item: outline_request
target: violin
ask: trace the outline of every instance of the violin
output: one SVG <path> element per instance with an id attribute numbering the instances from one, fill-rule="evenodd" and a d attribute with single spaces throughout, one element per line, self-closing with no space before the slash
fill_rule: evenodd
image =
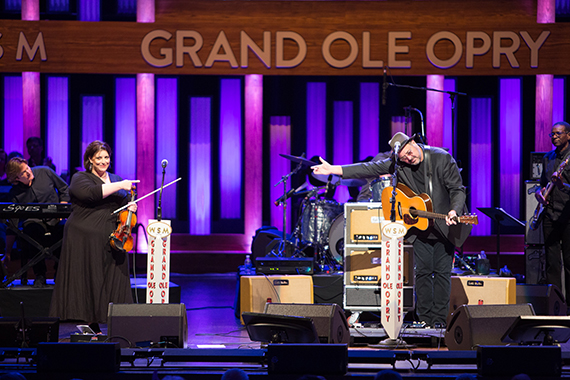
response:
<path id="1" fill-rule="evenodd" d="M 118 251 L 125 252 L 130 252 L 133 248 L 133 238 L 131 234 L 132 227 L 136 225 L 137 220 L 136 216 L 131 210 L 125 210 L 120 212 L 118 216 L 118 226 L 116 230 L 110 235 L 110 244 L 112 248 Z M 134 189 L 131 189 L 131 202 L 133 202 L 136 195 Z"/>

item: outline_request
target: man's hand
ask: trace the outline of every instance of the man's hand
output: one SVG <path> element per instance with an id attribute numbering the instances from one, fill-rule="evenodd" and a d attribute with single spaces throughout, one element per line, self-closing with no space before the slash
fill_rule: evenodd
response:
<path id="1" fill-rule="evenodd" d="M 450 210 L 447 215 L 446 218 L 446 223 L 448 226 L 457 224 L 457 215 L 455 210 Z"/>
<path id="2" fill-rule="evenodd" d="M 538 202 L 543 205 L 549 204 L 548 203 L 543 194 L 544 188 L 542 189 L 540 189 L 535 192 L 535 197 Z"/>
<path id="3" fill-rule="evenodd" d="M 324 175 L 328 175 L 332 174 L 341 175 L 343 174 L 342 169 L 342 167 L 337 165 L 331 165 L 325 160 L 321 157 L 319 157 L 320 162 L 321 160 L 321 165 L 316 165 L 311 167 L 311 168 L 315 174 Z"/>
<path id="4" fill-rule="evenodd" d="M 557 172 L 554 172 L 551 178 L 552 183 L 559 189 L 561 190 L 564 188 L 564 184 Z"/>

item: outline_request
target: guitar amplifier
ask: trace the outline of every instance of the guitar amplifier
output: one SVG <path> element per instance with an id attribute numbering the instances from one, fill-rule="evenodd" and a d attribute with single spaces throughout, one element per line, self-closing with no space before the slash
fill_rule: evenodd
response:
<path id="1" fill-rule="evenodd" d="M 382 212 L 381 203 L 377 202 L 368 202 L 364 203 L 345 204 L 346 226 L 349 239 L 345 244 L 377 245 L 381 244 L 381 223 L 384 219 Z"/>
<path id="2" fill-rule="evenodd" d="M 271 275 L 267 276 L 241 276 L 240 281 L 240 312 L 246 312 L 263 313 L 267 302 L 286 303 L 295 303 L 312 304 L 314 301 L 313 284 L 312 277 L 308 275 L 281 275 Z"/>
<path id="3" fill-rule="evenodd" d="M 346 248 L 345 259 L 346 285 L 377 285 L 381 282 L 382 266 L 382 257 L 380 248 L 375 249 L 355 248 Z M 413 247 L 409 245 L 404 245 L 403 286 L 412 286 L 414 283 Z"/>
<path id="4" fill-rule="evenodd" d="M 465 304 L 472 305 L 479 305 L 516 304 L 516 279 L 513 277 L 496 277 L 474 276 L 451 276 L 450 312 L 454 311 L 458 307 Z"/>

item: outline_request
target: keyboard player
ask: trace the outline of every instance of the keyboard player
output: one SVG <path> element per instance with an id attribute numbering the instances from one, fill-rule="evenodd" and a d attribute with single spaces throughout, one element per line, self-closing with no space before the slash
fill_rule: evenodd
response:
<path id="1" fill-rule="evenodd" d="M 19 204 L 36 203 L 68 203 L 70 199 L 67 184 L 51 168 L 44 166 L 29 167 L 26 160 L 15 156 L 6 165 L 6 175 L 12 186 L 9 193 L 11 202 Z M 11 220 L 12 225 L 16 224 L 22 229 L 23 233 L 31 238 L 44 247 L 52 245 L 62 239 L 64 222 L 59 219 L 30 219 L 21 220 Z M 46 267 L 45 260 L 42 260 L 32 267 L 35 275 L 34 287 L 46 287 Z M 39 252 L 24 239 L 20 239 L 18 243 L 21 251 L 21 265 L 25 265 L 28 260 Z M 6 257 L 9 261 L 15 238 L 15 234 L 8 229 L 7 234 Z M 27 272 L 20 277 L 23 285 L 27 284 Z M 54 252 L 55 257 L 59 256 L 59 249 Z"/>

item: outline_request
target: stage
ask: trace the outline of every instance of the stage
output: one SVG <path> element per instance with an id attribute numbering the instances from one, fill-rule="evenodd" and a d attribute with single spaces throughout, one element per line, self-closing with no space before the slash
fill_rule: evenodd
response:
<path id="1" fill-rule="evenodd" d="M 120 363 L 104 362 L 105 350 L 99 343 L 81 343 L 73 348 L 75 354 L 81 354 L 73 363 L 81 365 L 81 370 L 70 370 L 69 352 L 66 361 L 50 360 L 51 365 L 41 364 L 35 348 L 19 350 L 15 348 L 4 348 L 0 357 L 0 371 L 21 371 L 29 379 L 69 379 L 73 378 L 90 379 L 100 378 L 115 379 L 153 379 L 153 374 L 156 370 L 159 378 L 169 375 L 179 375 L 186 379 L 218 379 L 226 369 L 238 367 L 244 369 L 252 379 L 297 379 L 301 374 L 279 374 L 270 366 L 277 354 L 268 353 L 270 347 L 251 341 L 245 328 L 235 316 L 236 291 L 237 279 L 236 272 L 226 274 L 172 275 L 170 280 L 180 288 L 180 300 L 185 306 L 188 330 L 184 348 L 120 348 Z M 372 379 L 375 373 L 383 369 L 396 369 L 403 377 L 418 378 L 453 378 L 462 373 L 478 374 L 477 351 L 449 351 L 445 343 L 445 329 L 414 328 L 410 324 L 401 330 L 401 337 L 410 346 L 401 348 L 379 348 L 381 343 L 386 337 L 382 329 L 369 320 L 361 328 L 350 328 L 351 342 L 346 351 L 346 373 L 341 375 L 332 358 L 344 352 L 335 345 L 320 344 L 312 346 L 310 357 L 301 353 L 302 347 L 293 347 L 286 356 L 294 363 L 287 367 L 294 372 L 297 364 L 301 370 L 309 364 L 328 379 L 355 378 Z M 72 334 L 79 333 L 76 322 L 65 321 L 59 324 L 58 341 L 62 343 L 70 342 Z M 570 345 L 562 344 L 562 377 L 570 377 Z M 102 325 L 103 334 L 108 334 L 107 326 Z M 46 354 L 58 354 L 55 349 Z M 541 362 L 535 363 L 539 369 Z M 281 345 L 282 350 L 288 348 Z"/>

